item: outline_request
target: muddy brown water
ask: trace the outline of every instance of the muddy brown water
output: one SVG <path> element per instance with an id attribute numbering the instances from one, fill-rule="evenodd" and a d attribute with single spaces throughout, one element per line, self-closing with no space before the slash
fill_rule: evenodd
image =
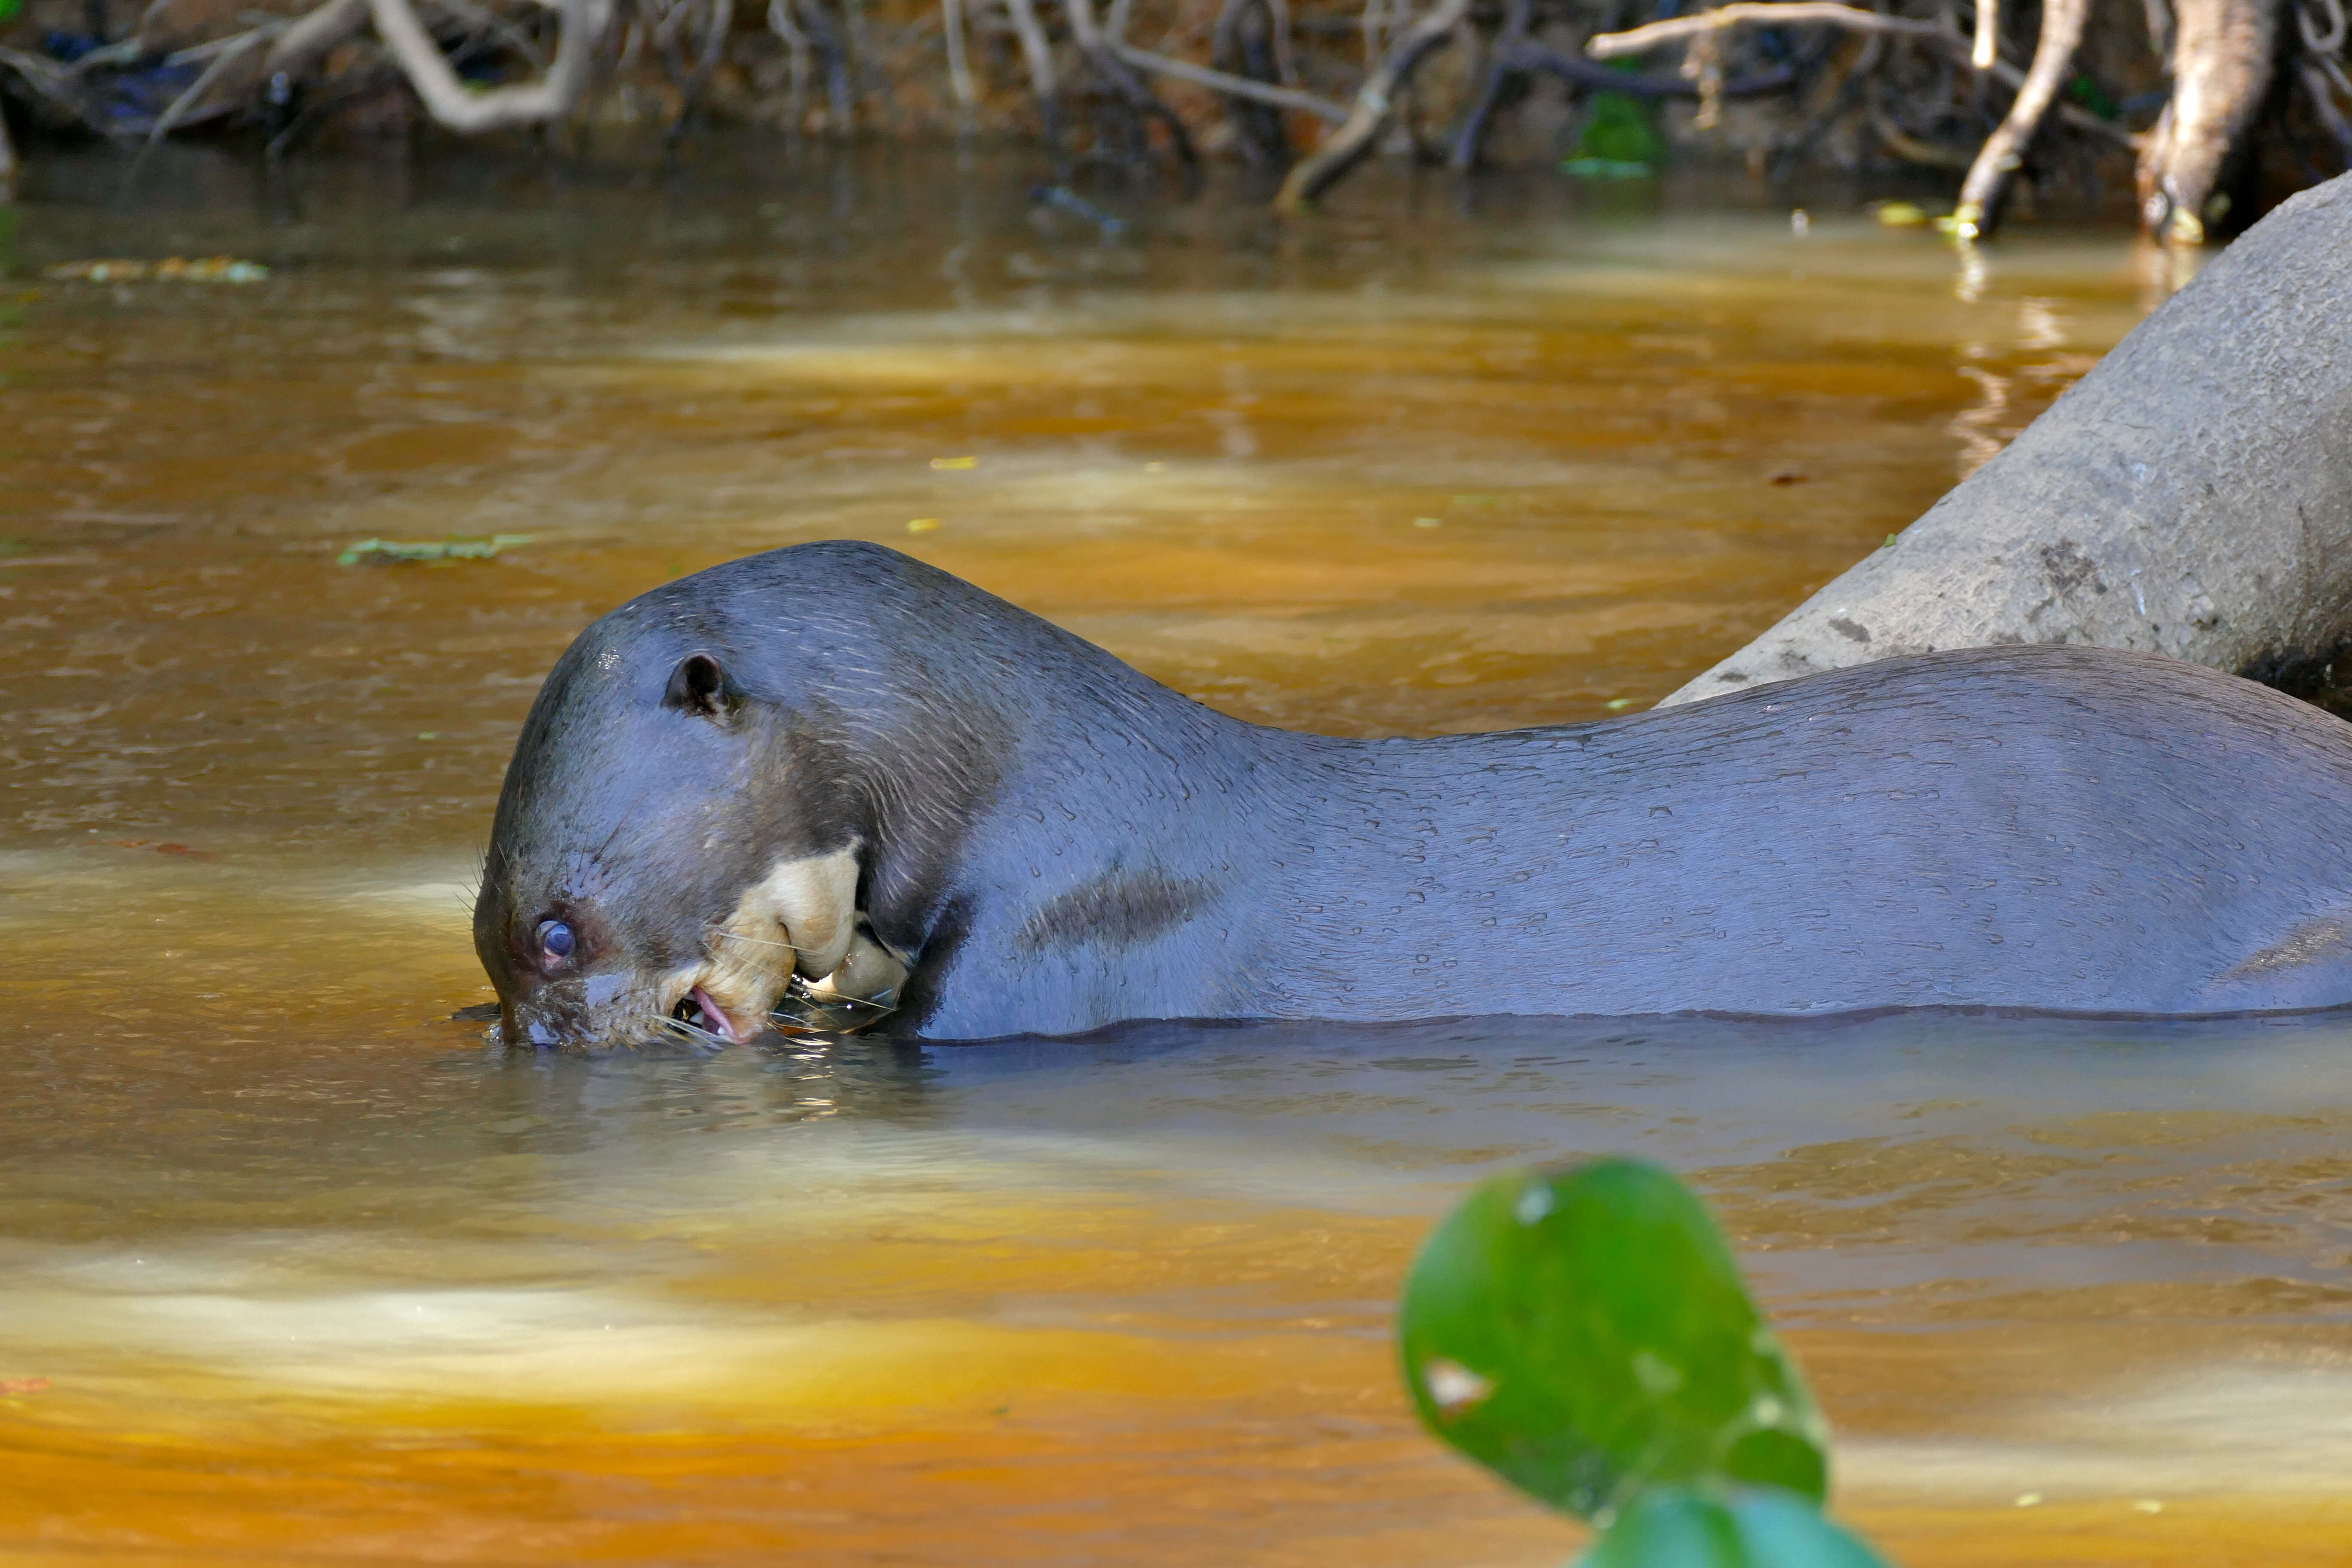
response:
<path id="1" fill-rule="evenodd" d="M 2336 1020 L 2162 1026 L 1901 1016 L 1814 1025 L 1452 1023 L 1382 1030 L 1136 1027 L 1106 1041 L 927 1050 L 871 1041 L 583 1060 L 501 1053 L 450 1014 L 484 999 L 464 906 L 506 751 L 540 675 L 582 624 L 638 589 L 745 552 L 830 535 L 890 542 L 1036 609 L 1234 714 L 1339 732 L 1433 731 L 1586 719 L 1664 694 L 1907 521 L 2074 380 L 2161 294 L 2161 269 L 2115 232 L 2022 231 L 1979 264 L 1823 197 L 1799 237 L 1782 203 L 1739 187 L 1648 195 L 1500 182 L 1466 206 L 1443 184 L 1376 172 L 1325 219 L 1283 226 L 1232 199 L 1122 206 L 1123 233 L 1028 209 L 1016 159 L 787 161 L 752 146 L 656 175 L 352 163 L 261 176 L 227 159 L 38 166 L 0 231 L 0 1561 L 91 1563 L 1559 1563 L 1580 1538 L 1416 1435 L 1391 1365 L 1390 1304 L 1417 1237 L 1469 1182 L 1514 1163 L 1633 1150 L 1689 1173 L 1719 1207 L 1837 1423 L 1843 1510 L 1906 1563 L 2341 1563 L 2349 1547 L 2352 1028 Z M 73 259 L 224 254 L 272 267 L 252 286 L 47 280 Z M 492 561 L 339 566 L 354 541 L 527 534 Z"/>

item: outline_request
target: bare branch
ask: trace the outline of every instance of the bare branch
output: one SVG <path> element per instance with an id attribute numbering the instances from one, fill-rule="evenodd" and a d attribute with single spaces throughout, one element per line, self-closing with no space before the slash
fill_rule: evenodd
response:
<path id="1" fill-rule="evenodd" d="M 1965 60 L 1973 58 L 1973 41 L 1937 23 L 1878 14 L 1827 0 L 1743 0 L 1696 16 L 1664 20 L 1619 33 L 1599 35 L 1587 41 L 1585 52 L 1596 60 L 1637 54 L 1660 46 L 1747 25 L 1826 24 L 1861 31 L 1908 37 L 1933 44 Z M 2139 147 L 2141 139 L 2076 107 L 2063 102 L 2057 105 L 2058 117 L 2069 126 L 2132 147 Z M 2013 66 L 1997 60 L 1990 74 L 2015 91 L 2022 89 L 2026 76 Z"/>
<path id="2" fill-rule="evenodd" d="M 1974 162 L 1970 155 L 1925 142 L 1906 133 L 1883 110 L 1873 109 L 1870 121 L 1873 130 L 1887 149 L 1906 161 L 1925 166 L 1965 170 Z"/>
<path id="3" fill-rule="evenodd" d="M 274 21 L 206 48 L 215 49 L 210 62 L 194 81 L 157 117 L 149 133 L 150 146 L 161 142 L 174 127 L 183 122 L 207 92 L 251 50 L 276 37 L 285 26 Z M 181 60 L 188 51 L 173 59 Z"/>
<path id="4" fill-rule="evenodd" d="M 1038 101 L 1047 142 L 1060 161 L 1059 113 L 1057 89 L 1051 49 L 1033 0 L 1004 0 L 1008 17 L 1016 34 L 1030 76 L 1034 93 Z"/>
<path id="5" fill-rule="evenodd" d="M 792 0 L 769 0 L 766 18 L 770 28 L 787 47 L 791 86 L 786 106 L 785 123 L 789 134 L 796 138 L 803 129 L 806 110 L 806 88 L 812 52 L 810 40 L 793 16 Z"/>
<path id="6" fill-rule="evenodd" d="M 1347 107 L 1300 90 L 1280 87 L 1191 63 L 1124 44 L 1113 43 L 1110 47 L 1117 57 L 1139 69 L 1175 78 L 1223 93 L 1314 115 L 1334 124 L 1344 124 L 1351 112 Z"/>
<path id="7" fill-rule="evenodd" d="M 2045 0 L 2034 58 L 2007 116 L 1982 145 L 1964 181 L 1953 216 L 1953 233 L 1963 238 L 1972 238 L 1994 226 L 2000 199 L 2032 141 L 2040 129 L 2074 60 L 2088 18 L 2089 0 Z"/>
<path id="8" fill-rule="evenodd" d="M 63 68 L 39 57 L 0 45 L 0 65 L 11 68 L 28 90 L 47 102 L 53 111 L 74 122 L 89 124 L 88 117 Z"/>
<path id="9" fill-rule="evenodd" d="M 977 107 L 977 94 L 968 60 L 962 0 L 941 0 L 943 29 L 951 89 L 961 116 L 969 119 Z"/>
<path id="10" fill-rule="evenodd" d="M 528 58 L 534 68 L 543 69 L 547 63 L 543 50 L 521 26 L 469 0 L 434 0 L 435 5 L 469 27 L 477 34 L 495 37 L 507 47 Z"/>
<path id="11" fill-rule="evenodd" d="M 1066 11 L 1075 43 L 1102 78 L 1125 102 L 1139 122 L 1157 121 L 1168 129 L 1180 163 L 1189 169 L 1197 166 L 1197 155 L 1184 122 L 1161 102 L 1148 84 L 1130 74 L 1113 42 L 1106 37 L 1094 16 L 1092 0 L 1066 0 Z"/>
<path id="12" fill-rule="evenodd" d="M 550 121 L 569 113 L 585 90 L 595 49 L 612 17 L 610 0 L 561 0 L 562 32 L 553 64 L 539 81 L 523 87 L 503 87 L 479 93 L 466 89 L 406 0 L 370 0 L 370 10 L 379 34 L 436 121 L 467 135 L 509 126 Z"/>
<path id="13" fill-rule="evenodd" d="M 1834 25 L 1859 31 L 1899 34 L 1948 44 L 1954 37 L 1937 23 L 1887 16 L 1826 0 L 1745 0 L 1694 16 L 1656 22 L 1622 32 L 1598 35 L 1586 42 L 1585 52 L 1593 58 L 1605 59 L 1644 52 L 1660 46 L 1747 25 L 1778 26 L 1808 23 Z"/>
<path id="14" fill-rule="evenodd" d="M 367 24 L 371 0 L 330 0 L 302 16 L 280 33 L 261 67 L 265 79 L 283 74 L 292 77 L 303 76 L 331 51 L 351 38 Z"/>
<path id="15" fill-rule="evenodd" d="M 1404 87 L 1423 59 L 1447 41 L 1468 11 L 1471 0 L 1439 0 L 1438 4 L 1404 31 L 1360 87 L 1346 119 L 1312 154 L 1293 168 L 1276 198 L 1276 209 L 1289 214 L 1297 211 L 1345 175 L 1367 154 L 1392 113 L 1394 95 Z"/>

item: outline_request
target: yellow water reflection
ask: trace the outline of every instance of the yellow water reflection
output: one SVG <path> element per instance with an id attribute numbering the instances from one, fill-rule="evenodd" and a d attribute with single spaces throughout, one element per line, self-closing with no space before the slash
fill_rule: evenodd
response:
<path id="1" fill-rule="evenodd" d="M 1229 203 L 1146 210 L 1116 245 L 1027 213 L 1021 169 L 983 164 L 943 201 L 940 168 L 739 169 L 695 191 L 460 170 L 332 168 L 289 195 L 201 159 L 111 208 L 33 189 L 16 214 L 0 405 L 0 1562 L 1556 1563 L 1578 1539 L 1414 1434 L 1389 1365 L 1389 1305 L 1418 1236 L 1467 1183 L 1506 1163 L 1630 1148 L 1689 1171 L 1718 1205 L 1839 1423 L 1847 1510 L 1908 1563 L 2336 1562 L 2345 1538 L 2347 1040 L 2335 1023 L 2124 1029 L 1959 1018 L 1790 1027 L 1458 1023 L 1395 1030 L 1132 1030 L 1109 1042 L 928 1051 L 878 1042 L 581 1062 L 500 1055 L 449 1014 L 485 996 L 466 931 L 470 873 L 513 730 L 546 664 L 585 620 L 642 587 L 750 550 L 842 534 L 888 541 L 1031 606 L 1235 714 L 1341 732 L 1433 731 L 1589 718 L 1670 691 L 1916 513 L 2042 408 L 2146 307 L 2141 263 L 2112 235 L 2020 237 L 1966 288 L 1930 237 L 1709 204 L 1598 216 L 1554 186 L 1503 187 L 1476 216 L 1369 181 L 1361 206 L 1299 231 Z M 273 280 L 246 289 L 37 284 L 51 262 L 157 249 L 268 260 Z M 340 568 L 354 540 L 529 534 L 491 562 Z"/>

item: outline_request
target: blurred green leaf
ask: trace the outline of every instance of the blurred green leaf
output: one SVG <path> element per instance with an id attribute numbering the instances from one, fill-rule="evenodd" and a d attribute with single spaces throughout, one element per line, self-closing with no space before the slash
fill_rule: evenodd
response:
<path id="1" fill-rule="evenodd" d="M 1826 1429 L 1797 1369 L 1747 1293 L 1731 1253 L 1699 1201 L 1669 1173 L 1638 1161 L 1611 1160 L 1570 1169 L 1505 1175 L 1479 1188 L 1432 1235 L 1410 1274 L 1400 1320 L 1404 1375 L 1423 1421 L 1441 1437 L 1539 1499 L 1605 1525 L 1647 1487 L 1683 1486 L 1731 1495 L 1747 1487 L 1779 1487 L 1818 1504 L 1827 1491 Z"/>
<path id="2" fill-rule="evenodd" d="M 2069 100 L 2103 121 L 2113 121 L 2120 117 L 2121 106 L 2095 79 L 2087 75 L 2077 75 L 2069 82 L 2065 90 Z"/>
<path id="3" fill-rule="evenodd" d="M 15 20 L 21 9 L 21 0 L 0 0 L 0 26 Z"/>
<path id="4" fill-rule="evenodd" d="M 1821 1514 L 1809 1500 L 1784 1491 L 1758 1489 L 1721 1499 L 1676 1487 L 1649 1491 L 1631 1505 L 1575 1568 L 1886 1568 L 1885 1561 L 1862 1542 Z"/>
<path id="5" fill-rule="evenodd" d="M 1664 163 L 1668 147 L 1654 122 L 1654 110 L 1648 103 L 1627 94 L 1603 90 L 1592 93 L 1588 100 L 1584 123 L 1570 155 L 1571 162 L 1588 162 L 1618 165 L 1642 165 L 1645 174 Z"/>

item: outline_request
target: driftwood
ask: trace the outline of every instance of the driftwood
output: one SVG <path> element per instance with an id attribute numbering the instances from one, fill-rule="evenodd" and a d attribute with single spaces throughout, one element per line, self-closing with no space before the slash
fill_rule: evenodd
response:
<path id="1" fill-rule="evenodd" d="M 2352 646 L 2352 174 L 2300 194 L 2273 212 L 2136 330 L 2006 449 L 1894 540 L 1838 577 L 1769 631 L 1665 700 L 1671 704 L 1904 653 L 2014 643 L 2081 643 L 2157 652 L 2310 692 L 2336 685 L 2335 664 Z"/>

